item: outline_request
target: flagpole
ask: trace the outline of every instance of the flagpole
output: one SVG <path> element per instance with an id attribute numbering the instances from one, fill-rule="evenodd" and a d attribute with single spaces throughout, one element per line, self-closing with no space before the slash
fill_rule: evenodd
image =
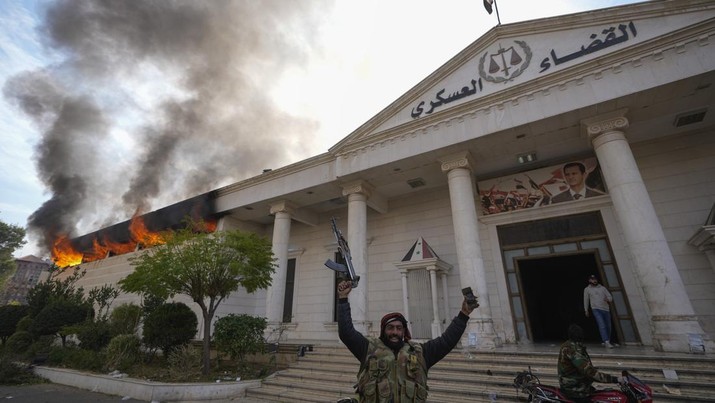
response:
<path id="1" fill-rule="evenodd" d="M 501 25 L 499 13 L 497 4 L 497 0 L 494 0 L 494 5 L 497 16 L 498 21 L 498 25 Z"/>

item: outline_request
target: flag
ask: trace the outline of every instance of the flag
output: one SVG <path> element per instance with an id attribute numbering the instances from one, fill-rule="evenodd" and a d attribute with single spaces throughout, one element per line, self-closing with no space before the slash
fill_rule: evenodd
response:
<path id="1" fill-rule="evenodd" d="M 493 4 L 495 0 L 483 0 L 483 3 L 486 10 L 489 14 L 492 14 L 493 10 L 492 5 Z"/>

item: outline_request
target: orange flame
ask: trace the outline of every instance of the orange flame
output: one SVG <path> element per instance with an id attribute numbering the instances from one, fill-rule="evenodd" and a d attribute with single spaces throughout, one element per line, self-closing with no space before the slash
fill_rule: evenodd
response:
<path id="1" fill-rule="evenodd" d="M 75 250 L 71 244 L 69 239 L 66 235 L 62 235 L 55 240 L 51 254 L 52 254 L 52 259 L 56 265 L 63 268 L 65 267 L 77 265 L 82 263 L 83 254 Z"/>
<path id="2" fill-rule="evenodd" d="M 72 245 L 69 238 L 65 235 L 61 236 L 55 241 L 52 252 L 52 259 L 56 265 L 62 268 L 88 262 L 104 259 L 108 256 L 119 255 L 135 251 L 138 245 L 145 247 L 150 247 L 167 243 L 162 233 L 148 230 L 142 217 L 136 214 L 131 220 L 129 225 L 130 241 L 122 243 L 113 241 L 105 235 L 102 239 L 95 238 L 92 242 L 93 246 L 91 251 L 78 252 Z M 217 225 L 217 221 L 203 221 L 201 227 L 193 230 L 204 232 L 215 232 Z"/>
<path id="3" fill-rule="evenodd" d="M 149 231 L 146 226 L 141 216 L 133 217 L 129 226 L 131 237 L 136 242 L 141 244 L 145 247 L 149 247 L 164 244 L 165 241 L 160 233 Z"/>
<path id="4" fill-rule="evenodd" d="M 85 253 L 83 261 L 88 262 L 104 259 L 109 251 L 107 247 L 100 243 L 98 239 L 94 238 L 93 241 L 93 248 L 91 252 Z"/>
<path id="5" fill-rule="evenodd" d="M 127 242 L 125 243 L 115 242 L 111 240 L 105 236 L 103 241 L 104 245 L 108 248 L 112 255 L 120 255 L 126 253 L 132 252 L 136 250 L 137 243 L 134 241 Z"/>

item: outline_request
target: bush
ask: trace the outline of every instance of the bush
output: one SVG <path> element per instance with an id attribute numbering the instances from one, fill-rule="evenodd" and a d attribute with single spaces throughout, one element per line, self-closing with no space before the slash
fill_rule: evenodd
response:
<path id="1" fill-rule="evenodd" d="M 12 361 L 10 357 L 0 357 L 0 385 L 18 385 L 32 383 L 39 383 L 44 382 L 42 378 L 38 377 L 27 367 Z M 7 397 L 11 399 L 11 396 Z"/>
<path id="2" fill-rule="evenodd" d="M 257 353 L 263 352 L 265 348 L 265 341 L 263 336 L 266 326 L 266 319 L 243 314 L 239 315 L 230 314 L 217 320 L 214 326 L 214 339 L 217 350 L 221 353 L 227 354 L 234 360 L 242 361 L 246 354 Z"/>
<path id="3" fill-rule="evenodd" d="M 38 336 L 43 335 L 59 334 L 61 336 L 63 345 L 65 345 L 66 334 L 60 332 L 64 327 L 71 326 L 82 322 L 92 317 L 94 313 L 93 309 L 90 305 L 84 304 L 79 304 L 67 301 L 57 301 L 46 306 L 34 319 L 29 329 L 31 333 Z"/>
<path id="4" fill-rule="evenodd" d="M 98 321 L 87 321 L 74 327 L 74 329 L 80 342 L 80 347 L 85 349 L 94 350 L 98 350 L 107 346 L 111 339 L 111 325 L 106 321 L 100 320 Z"/>
<path id="5" fill-rule="evenodd" d="M 185 344 L 174 349 L 167 358 L 170 374 L 174 379 L 187 381 L 196 378 L 201 374 L 202 364 L 202 356 L 200 350 L 189 344 Z"/>
<path id="6" fill-rule="evenodd" d="M 131 366 L 140 361 L 141 357 L 141 350 L 140 352 L 141 343 L 138 337 L 133 334 L 122 334 L 111 339 L 107 348 L 106 355 L 106 368 L 113 370 L 120 370 L 124 371 L 130 368 Z"/>
<path id="7" fill-rule="evenodd" d="M 48 357 L 48 363 L 52 365 L 66 367 L 74 369 L 98 372 L 102 372 L 104 369 L 105 356 L 101 353 L 96 351 L 92 351 L 75 347 L 53 347 L 50 351 Z"/>
<path id="8" fill-rule="evenodd" d="M 29 331 L 29 329 L 33 322 L 33 319 L 29 316 L 25 316 L 18 322 L 16 327 L 16 331 Z"/>
<path id="9" fill-rule="evenodd" d="M 33 338 L 30 332 L 24 331 L 18 331 L 8 338 L 7 343 L 6 341 L 5 351 L 14 353 L 19 354 L 25 353 L 29 347 L 33 342 Z"/>
<path id="10" fill-rule="evenodd" d="M 168 357 L 173 349 L 181 345 L 186 344 L 194 337 L 197 331 L 198 320 L 194 312 L 185 303 L 167 303 L 157 307 L 145 318 L 143 330 L 143 340 L 146 345 L 151 348 L 161 348 L 165 357 Z"/>
<path id="11" fill-rule="evenodd" d="M 29 306 L 23 305 L 5 305 L 0 307 L 0 339 L 3 345 L 10 336 L 16 332 L 18 322 L 23 318 L 28 315 L 29 310 Z"/>
<path id="12" fill-rule="evenodd" d="M 136 334 L 142 315 L 142 307 L 132 304 L 122 304 L 113 310 L 110 316 L 110 322 L 113 335 L 128 334 Z"/>
<path id="13" fill-rule="evenodd" d="M 36 358 L 47 357 L 56 339 L 56 336 L 42 336 L 33 342 L 26 351 L 24 355 L 26 358 L 33 360 Z"/>

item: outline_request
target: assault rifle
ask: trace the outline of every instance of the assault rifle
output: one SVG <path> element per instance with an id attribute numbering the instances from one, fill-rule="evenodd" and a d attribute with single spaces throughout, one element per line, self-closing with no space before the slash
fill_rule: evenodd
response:
<path id="1" fill-rule="evenodd" d="M 338 251 L 345 261 L 345 265 L 333 261 L 329 259 L 325 262 L 325 266 L 341 274 L 341 275 L 352 283 L 352 288 L 357 288 L 360 277 L 356 275 L 351 258 L 350 250 L 347 242 L 338 228 L 334 217 L 332 217 L 331 222 L 332 230 L 336 239 L 338 247 Z"/>

